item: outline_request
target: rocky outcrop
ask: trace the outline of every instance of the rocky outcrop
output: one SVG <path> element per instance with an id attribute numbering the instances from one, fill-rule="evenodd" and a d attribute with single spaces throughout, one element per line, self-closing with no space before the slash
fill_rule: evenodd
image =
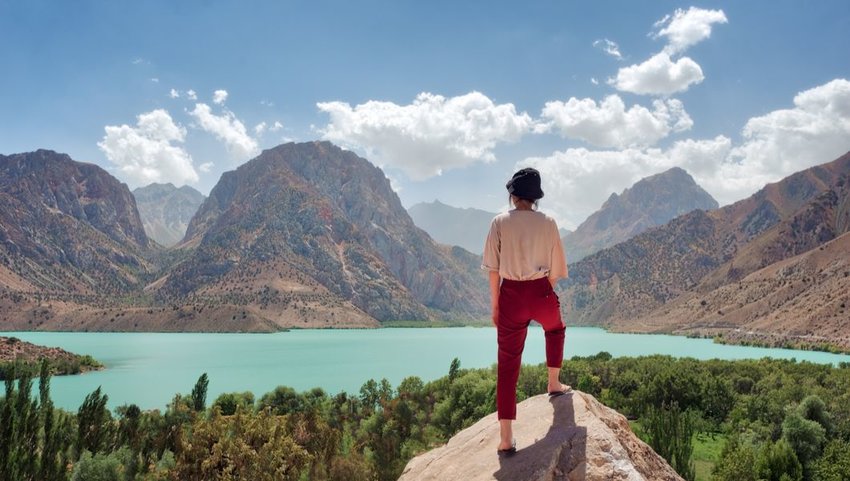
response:
<path id="1" fill-rule="evenodd" d="M 514 433 L 518 450 L 513 456 L 497 456 L 496 451 L 499 440 L 499 423 L 495 413 L 488 416 L 451 438 L 446 445 L 410 460 L 399 481 L 436 481 L 453 480 L 476 481 L 492 480 L 509 481 L 565 480 L 576 481 L 597 481 L 682 480 L 672 468 L 658 455 L 632 432 L 625 417 L 600 403 L 590 395 L 580 392 L 574 392 L 568 395 L 552 398 L 542 395 L 525 400 L 517 406 L 517 419 L 514 423 Z"/>
<path id="2" fill-rule="evenodd" d="M 600 209 L 594 213 L 573 232 L 564 236 L 563 241 L 568 262 L 575 262 L 602 249 L 609 247 L 629 239 L 653 227 L 662 225 L 679 216 L 694 210 L 709 210 L 718 208 L 718 202 L 696 183 L 692 177 L 683 169 L 675 167 L 664 172 L 642 179 L 618 195 L 614 192 Z"/>
<path id="3" fill-rule="evenodd" d="M 189 186 L 175 187 L 172 183 L 162 184 L 153 183 L 147 186 L 135 189 L 133 193 L 145 231 L 149 237 L 161 245 L 169 247 L 178 243 L 185 235 L 189 222 L 205 199 L 204 195 Z"/>

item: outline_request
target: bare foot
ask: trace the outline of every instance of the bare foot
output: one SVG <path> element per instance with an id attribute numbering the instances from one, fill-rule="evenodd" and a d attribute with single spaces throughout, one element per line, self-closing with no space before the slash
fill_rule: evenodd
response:
<path id="1" fill-rule="evenodd" d="M 556 384 L 548 384 L 548 390 L 549 394 L 560 393 L 564 394 L 572 390 L 571 386 L 561 383 Z"/>

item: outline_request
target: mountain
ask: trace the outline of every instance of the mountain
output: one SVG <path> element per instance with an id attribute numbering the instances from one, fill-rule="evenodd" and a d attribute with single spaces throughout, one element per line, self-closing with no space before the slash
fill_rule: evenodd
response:
<path id="1" fill-rule="evenodd" d="M 132 192 L 147 236 L 163 246 L 169 247 L 178 243 L 184 237 L 189 222 L 205 198 L 201 193 L 189 186 L 175 187 L 172 183 L 162 184 L 154 183 L 145 187 L 137 188 Z"/>
<path id="2" fill-rule="evenodd" d="M 847 184 L 850 173 L 850 152 L 835 161 L 796 173 L 776 183 L 768 185 L 750 197 L 725 207 L 707 212 L 699 210 L 681 216 L 662 226 L 651 229 L 627 241 L 596 253 L 574 264 L 571 270 L 571 278 L 562 284 L 565 316 L 570 323 L 605 325 L 620 330 L 661 331 L 667 332 L 685 328 L 694 320 L 704 317 L 682 311 L 674 318 L 674 307 L 702 294 L 733 286 L 750 275 L 800 254 L 824 247 L 824 243 L 842 235 L 848 228 Z M 766 327 L 760 320 L 782 315 L 776 311 L 777 301 L 759 317 L 740 317 L 741 323 L 732 321 L 721 307 L 719 316 L 731 322 L 720 326 L 728 330 L 746 323 Z M 831 288 L 824 287 L 825 291 L 809 290 L 808 298 L 799 308 L 817 310 L 814 299 Z M 835 323 L 826 323 L 818 332 L 826 332 L 835 327 Z M 808 321 L 787 316 L 800 327 Z M 840 258 L 850 253 L 838 249 L 835 254 Z M 750 303 L 741 301 L 739 309 Z"/>
<path id="3" fill-rule="evenodd" d="M 269 150 L 231 172 L 225 173 L 192 219 L 180 247 L 188 253 L 169 273 L 147 287 L 163 303 L 189 304 L 198 309 L 211 306 L 235 306 L 282 326 L 376 325 L 377 321 L 447 319 L 471 320 L 487 317 L 487 285 L 476 257 L 462 249 L 437 245 L 425 232 L 415 226 L 382 171 L 364 159 L 327 142 L 288 143 Z"/>
<path id="4" fill-rule="evenodd" d="M 437 242 L 448 245 L 456 245 L 462 247 L 470 252 L 481 255 L 483 251 L 484 241 L 489 230 L 490 224 L 496 213 L 472 208 L 457 208 L 436 200 L 431 203 L 419 203 L 410 207 L 407 211 L 415 224 L 433 237 Z"/>
<path id="5" fill-rule="evenodd" d="M 509 458 L 498 457 L 494 451 L 499 442 L 499 421 L 495 412 L 456 434 L 444 445 L 433 449 L 410 460 L 398 481 L 429 481 L 452 480 L 479 481 L 496 479 L 537 481 L 551 480 L 615 481 L 638 480 L 681 481 L 682 479 L 667 462 L 634 434 L 626 418 L 588 394 L 576 391 L 568 395 L 551 398 L 545 395 L 534 396 L 517 404 L 517 419 L 521 420 L 513 425 L 518 451 Z"/>
<path id="6" fill-rule="evenodd" d="M 96 165 L 73 161 L 69 156 L 46 150 L 39 150 L 35 152 L 0 156 L 0 281 L 7 288 L 39 291 L 52 294 L 108 296 L 127 292 L 142 285 L 144 276 L 152 269 L 149 260 L 151 245 L 138 214 L 134 198 L 127 187 Z"/>
<path id="7" fill-rule="evenodd" d="M 687 172 L 680 168 L 674 167 L 664 172 L 642 179 L 619 195 L 612 193 L 608 200 L 573 232 L 564 236 L 563 241 L 568 262 L 575 262 L 602 249 L 609 247 L 631 238 L 652 227 L 664 224 L 676 217 L 696 209 L 709 210 L 718 208 L 718 202 L 697 184 Z"/>

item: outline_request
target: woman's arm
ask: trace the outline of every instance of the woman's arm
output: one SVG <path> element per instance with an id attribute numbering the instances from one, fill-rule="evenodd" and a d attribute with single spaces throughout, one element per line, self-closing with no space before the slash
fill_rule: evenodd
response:
<path id="1" fill-rule="evenodd" d="M 491 308 L 492 314 L 491 316 L 494 326 L 498 327 L 499 307 L 498 302 L 501 279 L 498 271 L 489 271 L 489 281 L 491 297 Z"/>

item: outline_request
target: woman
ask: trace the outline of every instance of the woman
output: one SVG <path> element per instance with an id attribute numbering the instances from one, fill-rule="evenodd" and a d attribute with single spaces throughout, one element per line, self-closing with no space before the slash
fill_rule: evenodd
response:
<path id="1" fill-rule="evenodd" d="M 568 273 L 557 225 L 553 219 L 535 210 L 539 199 L 543 197 L 539 172 L 531 167 L 516 172 L 506 185 L 514 209 L 493 218 L 485 246 L 482 267 L 489 270 L 492 312 L 492 320 L 497 329 L 498 345 L 497 409 L 500 422 L 501 441 L 497 451 L 500 455 L 516 453 L 512 432 L 512 422 L 516 417 L 516 387 L 529 321 L 534 320 L 541 324 L 545 333 L 549 396 L 561 395 L 570 391 L 570 387 L 560 383 L 559 375 L 563 359 L 565 327 L 561 319 L 559 300 L 553 288 L 558 279 L 567 277 Z"/>

